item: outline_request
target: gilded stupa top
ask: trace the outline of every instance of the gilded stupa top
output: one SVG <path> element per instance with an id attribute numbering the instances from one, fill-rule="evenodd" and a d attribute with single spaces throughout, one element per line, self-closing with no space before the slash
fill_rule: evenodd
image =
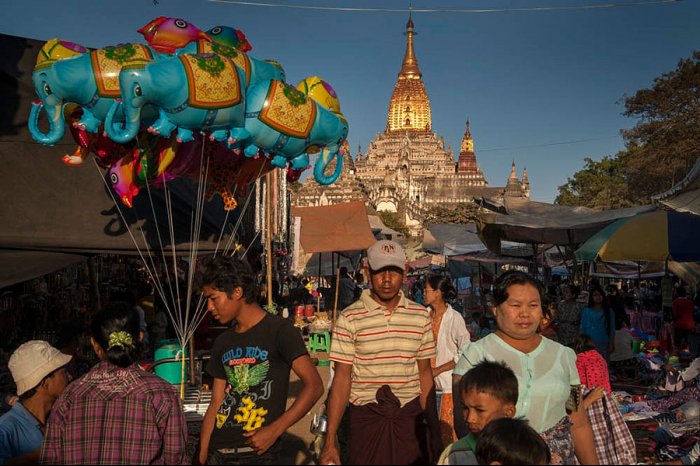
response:
<path id="1" fill-rule="evenodd" d="M 398 76 L 399 79 L 421 79 L 422 75 L 419 69 L 413 46 L 414 26 L 413 22 L 410 16 L 406 26 L 407 45 L 401 69 Z"/>
<path id="2" fill-rule="evenodd" d="M 466 130 L 464 136 L 462 140 L 460 153 L 474 153 L 474 144 L 472 136 L 470 130 L 470 122 L 468 118 L 466 125 Z"/>
<path id="3" fill-rule="evenodd" d="M 397 132 L 432 131 L 430 103 L 418 65 L 413 46 L 414 24 L 410 16 L 406 28 L 407 44 L 402 66 L 390 101 L 386 132 Z"/>

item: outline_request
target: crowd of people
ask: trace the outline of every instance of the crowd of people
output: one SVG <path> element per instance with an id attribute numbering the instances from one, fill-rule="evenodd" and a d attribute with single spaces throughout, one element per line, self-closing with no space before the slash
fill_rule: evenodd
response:
<path id="1" fill-rule="evenodd" d="M 337 288 L 314 287 L 307 279 L 288 279 L 274 286 L 275 300 L 285 307 L 315 302 L 314 292 L 337 299 L 342 310 L 334 323 L 329 358 L 333 365 L 325 407 L 327 427 L 318 462 L 329 464 L 635 464 L 634 441 L 612 397 L 610 374 L 637 371 L 630 332 L 632 321 L 642 323 L 644 306 L 663 305 L 665 296 L 652 286 L 634 293 L 626 289 L 605 289 L 594 281 L 583 290 L 568 281 L 546 285 L 524 271 L 509 271 L 496 278 L 490 293 L 492 307 L 467 315 L 454 307 L 458 292 L 447 274 L 429 274 L 406 292 L 406 255 L 400 244 L 382 239 L 367 250 L 366 265 L 359 276 L 341 268 Z M 68 370 L 74 358 L 40 339 L 26 342 L 14 351 L 8 364 L 18 392 L 10 410 L 0 418 L 0 464 L 276 464 L 279 460 L 282 435 L 309 412 L 324 394 L 321 378 L 299 331 L 290 320 L 265 311 L 258 278 L 249 264 L 237 258 L 220 256 L 201 259 L 196 268 L 196 282 L 212 319 L 227 329 L 213 341 L 206 371 L 212 379 L 211 396 L 195 451 L 187 451 L 188 432 L 180 396 L 172 385 L 136 364 L 148 341 L 142 312 L 126 297 L 116 297 L 93 316 L 88 334 L 97 362 L 80 374 Z M 666 338 L 663 349 L 671 354 L 688 350 L 695 327 L 695 307 L 682 286 L 670 287 L 676 297 L 666 305 Z M 688 369 L 674 373 L 688 383 L 698 378 L 699 358 Z M 291 372 L 300 380 L 301 390 L 288 408 Z M 695 449 L 683 461 L 698 461 Z"/>

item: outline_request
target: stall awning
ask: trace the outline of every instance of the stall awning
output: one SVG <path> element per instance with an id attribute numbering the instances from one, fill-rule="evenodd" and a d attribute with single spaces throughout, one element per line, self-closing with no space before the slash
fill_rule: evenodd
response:
<path id="1" fill-rule="evenodd" d="M 300 242 L 305 253 L 324 252 L 336 252 L 365 250 L 377 241 L 371 231 L 365 205 L 360 201 L 340 204 L 314 207 L 293 207 L 292 216 L 301 218 Z"/>
<path id="2" fill-rule="evenodd" d="M 499 253 L 501 241 L 555 245 L 566 245 L 581 244 L 603 228 L 616 220 L 655 210 L 656 206 L 645 206 L 605 211 L 598 211 L 582 207 L 569 207 L 517 199 L 507 199 L 498 210 L 506 213 L 487 213 L 480 216 L 479 227 L 480 235 L 490 250 Z"/>

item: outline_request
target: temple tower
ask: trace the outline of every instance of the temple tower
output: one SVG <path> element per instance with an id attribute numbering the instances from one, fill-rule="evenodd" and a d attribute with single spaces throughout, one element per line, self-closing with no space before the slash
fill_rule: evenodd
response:
<path id="1" fill-rule="evenodd" d="M 410 15 L 406 27 L 407 43 L 402 65 L 390 102 L 386 128 L 386 132 L 430 132 L 432 127 L 430 103 L 422 78 L 413 47 L 414 25 Z"/>
<path id="2" fill-rule="evenodd" d="M 474 150 L 474 145 L 470 129 L 470 122 L 468 118 L 466 125 L 466 130 L 462 140 L 460 153 L 458 160 L 458 165 L 457 174 L 477 174 L 477 162 Z"/>

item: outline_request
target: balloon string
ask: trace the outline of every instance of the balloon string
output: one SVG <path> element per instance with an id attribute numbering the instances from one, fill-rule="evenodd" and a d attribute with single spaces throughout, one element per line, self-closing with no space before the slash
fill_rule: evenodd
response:
<path id="1" fill-rule="evenodd" d="M 229 238 L 228 243 L 225 248 L 224 254 L 228 254 L 235 240 L 235 236 L 247 210 L 253 195 L 254 190 L 249 190 L 247 198 L 241 211 L 239 214 L 236 224 Z M 265 165 L 266 164 L 262 163 L 256 178 L 256 180 L 260 178 L 262 172 Z"/>
<path id="2" fill-rule="evenodd" d="M 165 255 L 165 249 L 162 238 L 162 234 L 160 229 L 157 215 L 155 209 L 154 201 L 150 189 L 150 183 L 146 182 L 146 189 L 153 218 L 159 245 L 159 250 L 164 265 L 168 263 L 167 259 Z M 170 311 L 168 303 L 164 296 L 164 288 L 161 296 L 173 323 L 177 333 L 180 335 L 179 314 Z M 169 268 L 164 266 L 165 275 L 168 285 L 168 289 L 173 307 L 177 306 L 171 283 Z M 158 285 L 163 288 L 160 276 L 157 272 L 157 268 L 153 259 L 152 254 L 149 257 L 158 278 Z M 167 203 L 167 184 L 165 184 L 165 172 L 162 173 L 164 190 L 166 194 L 165 199 Z M 144 234 L 144 241 L 148 248 L 150 244 L 146 239 Z M 171 236 L 172 242 L 174 242 L 174 238 Z M 176 269 L 174 273 L 176 277 Z M 153 146 L 151 150 L 155 149 Z"/>
<path id="3" fill-rule="evenodd" d="M 93 159 L 94 165 L 108 192 L 113 201 L 121 219 L 127 230 L 138 253 L 144 264 L 148 263 L 145 258 L 143 252 L 136 239 L 128 223 L 122 210 L 119 206 L 117 199 L 114 194 L 111 187 L 108 183 L 95 159 Z M 155 284 L 157 281 L 152 270 L 146 267 L 149 276 Z M 162 289 L 157 288 L 163 301 L 167 302 L 163 294 Z M 172 321 L 172 314 L 166 303 L 166 309 L 170 315 Z M 145 241 L 145 236 L 143 236 L 143 231 L 141 231 L 142 235 Z"/>
<path id="4" fill-rule="evenodd" d="M 172 197 L 165 178 L 165 172 L 161 173 L 165 201 L 172 260 L 172 278 L 168 266 L 163 267 L 166 276 L 162 278 L 154 259 L 154 252 L 146 236 L 143 224 L 138 226 L 144 246 L 140 246 L 112 189 L 95 159 L 95 166 L 107 189 L 153 284 L 173 325 L 178 340 L 183 348 L 187 346 L 198 327 L 206 317 L 206 306 L 201 294 L 193 310 L 191 304 L 194 286 L 195 261 L 198 255 L 199 241 L 203 220 L 205 187 L 208 177 L 210 159 L 205 149 L 205 140 L 200 155 L 200 167 L 195 209 L 190 218 L 190 239 L 189 256 L 190 264 L 187 283 L 187 300 L 183 314 L 180 304 L 180 292 Z M 163 232 L 160 228 L 153 195 L 148 182 L 148 173 L 146 173 L 146 190 L 152 215 L 161 258 L 164 265 L 168 262 Z M 251 202 L 253 191 L 250 191 L 222 251 L 223 254 L 228 254 L 235 240 L 237 232 Z M 218 254 L 228 224 L 229 212 L 219 233 L 214 255 Z M 142 155 L 144 149 L 153 153 L 158 145 L 137 139 L 138 149 Z M 260 233 L 258 231 L 244 253 L 244 257 Z M 257 177 L 259 178 L 266 164 L 261 164 Z M 166 299 L 166 294 L 170 294 L 170 299 Z M 171 278 L 175 281 L 174 290 Z M 162 281 L 167 280 L 167 285 Z"/>

